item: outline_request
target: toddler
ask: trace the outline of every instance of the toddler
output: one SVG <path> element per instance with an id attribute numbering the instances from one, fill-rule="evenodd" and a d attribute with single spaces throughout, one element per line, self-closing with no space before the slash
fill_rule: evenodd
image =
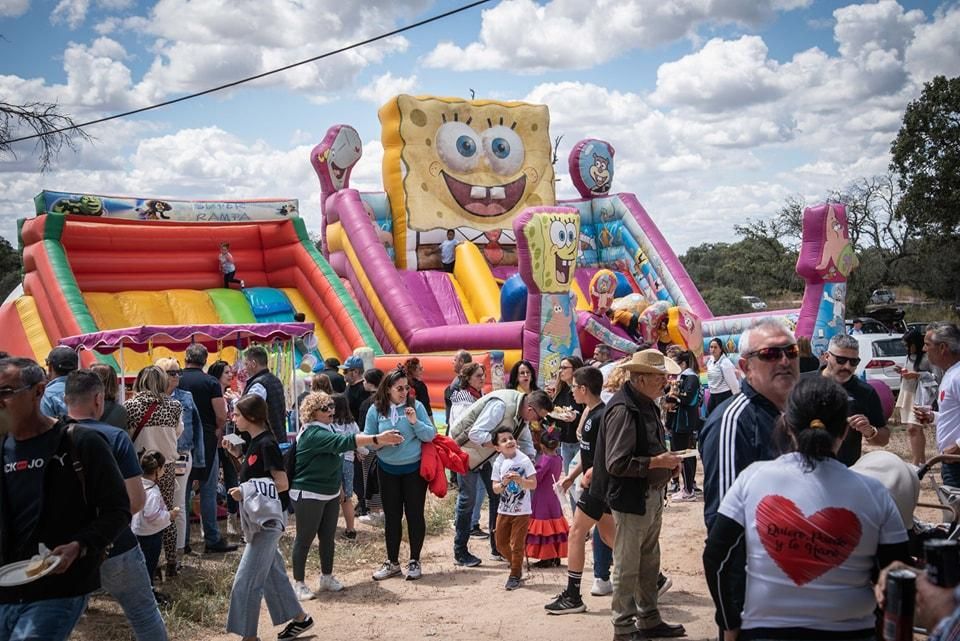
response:
<path id="1" fill-rule="evenodd" d="M 370 451 L 364 447 L 359 447 L 355 450 L 349 450 L 343 454 L 342 469 L 342 480 L 341 509 L 344 516 L 345 528 L 344 537 L 349 540 L 355 540 L 357 536 L 355 525 L 355 510 L 352 501 L 354 490 L 354 465 L 355 455 L 359 455 L 361 461 Z M 359 433 L 359 429 L 351 414 L 347 397 L 343 394 L 334 394 L 332 397 L 334 402 L 333 429 L 335 433 L 351 435 Z"/>
<path id="2" fill-rule="evenodd" d="M 526 557 L 540 560 L 533 566 L 540 568 L 560 566 L 560 559 L 567 556 L 568 525 L 564 517 L 561 504 L 556 492 L 552 488 L 562 476 L 562 457 L 556 452 L 560 446 L 560 436 L 558 428 L 551 426 L 547 429 L 541 430 L 540 443 L 541 453 L 537 459 L 535 467 L 539 491 L 535 492 L 532 501 L 532 515 L 526 540 Z"/>
<path id="3" fill-rule="evenodd" d="M 179 506 L 168 511 L 158 484 L 164 473 L 165 457 L 160 452 L 148 450 L 141 456 L 140 463 L 142 470 L 142 482 L 146 495 L 143 509 L 132 517 L 131 528 L 137 538 L 145 558 L 147 568 L 152 584 L 155 575 L 162 546 L 163 532 L 168 528 L 179 513 Z"/>
<path id="4" fill-rule="evenodd" d="M 218 257 L 221 271 L 223 275 L 224 288 L 229 288 L 231 283 L 239 283 L 241 288 L 245 288 L 245 284 L 243 280 L 236 279 L 235 276 L 237 269 L 232 255 L 229 250 L 231 245 L 224 241 L 220 246 L 220 252 Z"/>
<path id="5" fill-rule="evenodd" d="M 532 510 L 531 503 L 531 491 L 537 487 L 536 471 L 533 464 L 527 456 L 519 451 L 512 429 L 503 425 L 492 433 L 492 442 L 499 453 L 493 464 L 491 478 L 494 492 L 500 496 L 495 533 L 495 542 L 500 555 L 506 558 L 510 564 L 510 574 L 505 586 L 505 590 L 513 590 L 520 587 L 525 542 Z"/>

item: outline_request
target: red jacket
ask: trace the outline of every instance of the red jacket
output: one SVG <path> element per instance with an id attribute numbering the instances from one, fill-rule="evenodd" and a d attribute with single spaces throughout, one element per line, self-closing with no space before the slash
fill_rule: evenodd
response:
<path id="1" fill-rule="evenodd" d="M 429 490 L 439 498 L 445 497 L 447 490 L 446 468 L 460 474 L 465 474 L 469 471 L 468 464 L 468 454 L 463 451 L 452 438 L 437 434 L 431 443 L 422 443 L 420 474 L 427 481 Z"/>

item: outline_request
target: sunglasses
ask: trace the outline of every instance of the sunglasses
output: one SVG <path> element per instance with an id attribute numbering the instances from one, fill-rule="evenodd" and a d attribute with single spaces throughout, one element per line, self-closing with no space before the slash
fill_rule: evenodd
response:
<path id="1" fill-rule="evenodd" d="M 322 405 L 317 407 L 317 411 L 324 412 L 329 412 L 334 410 L 335 406 L 335 405 L 331 403 L 332 404 L 328 404 Z"/>
<path id="2" fill-rule="evenodd" d="M 828 352 L 838 365 L 843 365 L 850 364 L 855 367 L 858 366 L 861 361 L 859 357 L 852 358 L 839 356 L 831 352 Z"/>
<path id="3" fill-rule="evenodd" d="M 34 387 L 34 383 L 30 385 L 25 385 L 21 387 L 17 388 L 6 388 L 0 389 L 0 401 L 4 401 L 17 395 L 22 392 Z"/>
<path id="4" fill-rule="evenodd" d="M 171 376 L 180 377 L 182 374 L 182 370 L 166 370 L 166 375 Z"/>
<path id="5" fill-rule="evenodd" d="M 764 362 L 774 362 L 778 361 L 785 355 L 787 359 L 792 360 L 798 358 L 799 354 L 799 347 L 795 344 L 786 346 L 762 348 L 748 353 L 745 356 L 749 358 L 755 357 Z"/>

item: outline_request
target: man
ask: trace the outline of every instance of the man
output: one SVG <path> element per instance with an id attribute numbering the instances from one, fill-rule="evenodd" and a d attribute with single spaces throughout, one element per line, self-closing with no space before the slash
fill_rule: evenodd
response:
<path id="1" fill-rule="evenodd" d="M 849 333 L 851 336 L 856 335 L 863 335 L 863 319 L 853 319 L 851 329 Z"/>
<path id="2" fill-rule="evenodd" d="M 931 324 L 927 329 L 924 340 L 924 350 L 927 354 L 930 364 L 941 369 L 944 373 L 939 387 L 937 399 L 939 411 L 935 412 L 925 406 L 913 409 L 917 418 L 923 424 L 935 423 L 936 427 L 937 449 L 942 454 L 960 454 L 960 366 L 960 330 L 955 324 L 942 322 Z M 941 470 L 943 484 L 953 487 L 960 487 L 960 464 L 952 463 L 942 463 Z"/>
<path id="3" fill-rule="evenodd" d="M 463 367 L 472 361 L 472 355 L 467 350 L 458 350 L 454 356 L 453 363 L 454 376 L 450 385 L 445 388 L 444 392 L 445 410 L 446 410 L 445 419 L 449 428 L 450 415 L 452 404 L 451 398 L 453 393 L 460 388 L 459 377 L 460 373 Z"/>
<path id="4" fill-rule="evenodd" d="M 208 357 L 208 351 L 203 345 L 194 343 L 185 350 L 185 367 L 180 374 L 179 388 L 191 394 L 201 422 L 205 465 L 201 467 L 194 462 L 191 479 L 199 481 L 201 522 L 206 553 L 221 553 L 236 550 L 238 546 L 227 543 L 222 537 L 217 524 L 217 488 L 221 458 L 218 448 L 227 416 L 226 404 L 219 381 L 202 371 Z M 192 505 L 192 487 L 187 487 L 185 505 Z M 189 541 L 189 517 L 185 529 L 185 548 Z"/>
<path id="5" fill-rule="evenodd" d="M 540 389 L 527 394 L 516 390 L 502 389 L 490 393 L 475 401 L 449 430 L 449 434 L 469 456 L 469 473 L 459 476 L 459 490 L 456 511 L 454 549 L 455 564 L 466 567 L 475 567 L 481 564 L 481 560 L 469 552 L 467 544 L 470 538 L 472 515 L 479 482 L 492 489 L 489 466 L 483 464 L 497 454 L 491 439 L 492 432 L 503 425 L 512 428 L 520 450 L 533 460 L 536 454 L 528 422 L 545 418 L 553 409 L 553 403 L 547 394 Z M 490 542 L 495 546 L 495 517 L 498 505 L 496 498 L 491 498 L 489 508 L 491 516 L 490 523 Z"/>
<path id="6" fill-rule="evenodd" d="M 242 395 L 254 394 L 264 399 L 268 406 L 268 418 L 271 430 L 279 443 L 287 443 L 286 415 L 286 401 L 283 383 L 268 369 L 268 357 L 266 349 L 259 345 L 255 345 L 247 350 L 244 355 L 243 365 L 248 375 L 248 379 Z"/>
<path id="7" fill-rule="evenodd" d="M 339 372 L 340 362 L 336 357 L 331 357 L 324 360 L 324 367 L 321 373 L 326 374 L 330 380 L 332 388 L 336 393 L 346 393 L 346 383 L 342 375 Z"/>
<path id="8" fill-rule="evenodd" d="M 685 627 L 664 622 L 658 610 L 658 582 L 660 562 L 659 538 L 667 484 L 679 467 L 681 459 L 666 449 L 664 430 L 656 400 L 663 395 L 668 375 L 680 374 L 680 367 L 655 348 L 637 352 L 622 366 L 629 374 L 629 379 L 607 404 L 596 444 L 591 493 L 607 500 L 615 522 L 613 589 L 611 607 L 615 641 L 630 641 L 685 636 Z"/>
<path id="9" fill-rule="evenodd" d="M 856 369 L 860 362 L 859 353 L 859 343 L 851 336 L 839 334 L 831 338 L 827 350 L 823 355 L 824 365 L 816 372 L 807 372 L 806 376 L 818 374 L 832 379 L 844 388 L 848 396 L 848 430 L 836 458 L 849 467 L 861 457 L 863 439 L 872 445 L 882 447 L 889 443 L 890 431 L 885 425 L 886 421 L 879 396 L 873 387 L 855 375 Z"/>
<path id="10" fill-rule="evenodd" d="M 79 360 L 76 352 L 66 346 L 59 346 L 52 349 L 48 355 L 46 362 L 48 369 L 48 383 L 41 404 L 41 411 L 46 417 L 57 418 L 66 414 L 66 406 L 64 400 L 64 391 L 67 375 L 79 367 Z"/>
<path id="11" fill-rule="evenodd" d="M 356 355 L 349 356 L 341 367 L 343 378 L 346 384 L 346 396 L 351 413 L 354 417 L 362 432 L 362 427 L 365 417 L 359 417 L 360 407 L 364 400 L 371 394 L 364 386 L 363 382 L 364 364 L 362 358 Z"/>
<path id="12" fill-rule="evenodd" d="M 29 559 L 39 553 L 39 544 L 44 544 L 59 561 L 46 577 L 23 585 L 0 588 L 0 628 L 7 639 L 66 640 L 86 606 L 87 595 L 100 586 L 99 568 L 104 554 L 130 521 L 130 504 L 122 477 L 107 442 L 97 432 L 43 415 L 40 406 L 45 389 L 44 370 L 31 359 L 7 358 L 0 361 L 0 444 L 3 466 L 0 475 L 0 566 Z"/>
<path id="13" fill-rule="evenodd" d="M 100 568 L 101 585 L 120 605 L 138 641 L 165 641 L 168 637 L 152 588 L 141 549 L 129 526 L 126 526 L 112 545 L 109 555 Z M 123 478 L 132 513 L 137 513 L 144 507 L 145 495 L 141 477 L 142 472 L 133 444 L 125 431 L 99 421 L 104 405 L 104 387 L 98 375 L 90 370 L 80 369 L 69 374 L 65 386 L 65 400 L 69 417 L 84 427 L 98 432 L 106 438 Z"/>

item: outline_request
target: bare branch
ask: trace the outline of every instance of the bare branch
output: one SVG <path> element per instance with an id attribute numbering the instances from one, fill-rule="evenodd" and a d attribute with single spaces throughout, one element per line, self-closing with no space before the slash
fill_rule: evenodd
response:
<path id="1" fill-rule="evenodd" d="M 20 129 L 28 129 L 39 137 L 35 146 L 40 163 L 41 171 L 46 171 L 59 153 L 65 147 L 75 152 L 79 150 L 79 143 L 93 140 L 91 136 L 81 129 L 77 128 L 73 119 L 60 111 L 57 103 L 31 102 L 21 105 L 12 104 L 0 101 L 0 154 L 6 153 L 16 158 L 16 154 L 8 141 L 19 136 L 14 134 Z"/>

